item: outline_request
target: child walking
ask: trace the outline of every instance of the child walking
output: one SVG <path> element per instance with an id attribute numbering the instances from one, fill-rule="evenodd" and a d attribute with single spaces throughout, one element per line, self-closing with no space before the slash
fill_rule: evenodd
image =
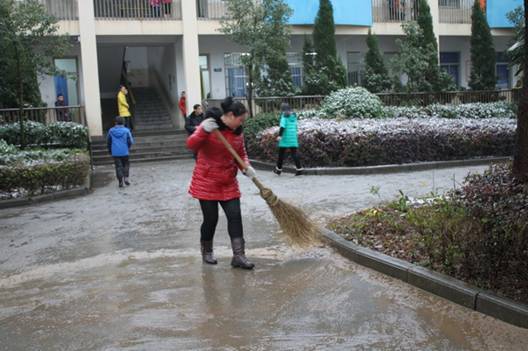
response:
<path id="1" fill-rule="evenodd" d="M 291 109 L 288 103 L 282 103 L 281 108 L 280 127 L 279 136 L 277 139 L 279 143 L 279 154 L 277 163 L 274 171 L 277 175 L 281 175 L 283 162 L 287 151 L 289 150 L 292 157 L 295 163 L 296 169 L 295 175 L 298 176 L 302 174 L 303 170 L 299 157 L 297 154 L 298 144 L 297 116 Z"/>
<path id="2" fill-rule="evenodd" d="M 108 150 L 114 159 L 116 174 L 120 188 L 124 186 L 123 184 L 130 185 L 129 178 L 129 149 L 134 142 L 132 135 L 129 129 L 125 127 L 123 117 L 119 116 L 115 120 L 116 125 L 109 130 L 107 137 L 107 144 Z"/>

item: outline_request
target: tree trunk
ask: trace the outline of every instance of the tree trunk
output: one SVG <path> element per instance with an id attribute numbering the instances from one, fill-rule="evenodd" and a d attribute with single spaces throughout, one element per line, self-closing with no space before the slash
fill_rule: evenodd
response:
<path id="1" fill-rule="evenodd" d="M 251 57 L 249 66 L 248 71 L 248 103 L 249 113 L 250 117 L 253 117 L 253 71 L 254 73 L 253 64 L 253 57 Z"/>
<path id="2" fill-rule="evenodd" d="M 524 47 L 523 70 L 523 84 L 518 111 L 517 131 L 515 152 L 514 153 L 513 172 L 515 176 L 524 182 L 528 182 L 528 42 L 528 28 L 525 24 L 525 40 Z M 528 0 L 524 0 L 524 5 L 525 23 L 528 23 Z"/>
<path id="3" fill-rule="evenodd" d="M 23 148 L 25 147 L 25 139 L 23 111 L 24 92 L 23 79 L 21 71 L 21 65 L 20 60 L 21 60 L 19 52 L 17 43 L 15 43 L 14 46 L 17 65 L 16 65 L 18 81 L 19 82 L 18 89 L 18 103 L 19 105 L 18 118 L 20 133 L 20 147 Z"/>

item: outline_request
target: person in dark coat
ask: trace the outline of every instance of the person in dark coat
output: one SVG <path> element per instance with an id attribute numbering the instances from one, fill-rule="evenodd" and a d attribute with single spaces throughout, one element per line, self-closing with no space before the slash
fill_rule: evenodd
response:
<path id="1" fill-rule="evenodd" d="M 194 133 L 196 129 L 204 119 L 204 115 L 202 106 L 199 104 L 195 104 L 193 107 L 193 111 L 186 119 L 185 124 L 185 128 L 189 136 Z"/>
<path id="2" fill-rule="evenodd" d="M 70 117 L 69 116 L 69 112 L 68 108 L 65 108 L 66 104 L 65 102 L 64 95 L 62 94 L 58 94 L 56 100 L 54 104 L 56 108 L 56 111 L 57 121 L 71 121 Z"/>
<path id="3" fill-rule="evenodd" d="M 107 137 L 107 144 L 108 150 L 114 159 L 115 168 L 116 172 L 116 176 L 119 182 L 119 187 L 123 187 L 123 183 L 130 186 L 129 177 L 129 150 L 133 143 L 134 145 L 134 140 L 130 131 L 127 127 L 124 126 L 124 118 L 118 115 L 115 120 L 116 125 L 109 130 Z"/>
<path id="4" fill-rule="evenodd" d="M 200 241 L 203 262 L 207 264 L 216 264 L 217 262 L 213 255 L 213 240 L 218 219 L 218 207 L 221 206 L 227 217 L 229 234 L 233 252 L 231 266 L 246 269 L 253 269 L 255 265 L 246 259 L 240 204 L 241 195 L 237 178 L 237 174 L 240 167 L 227 149 L 212 131 L 218 130 L 247 164 L 242 173 L 252 179 L 257 175 L 250 165 L 244 144 L 244 138 L 242 132 L 242 125 L 248 113 L 246 107 L 240 102 L 235 102 L 229 96 L 222 104 L 222 110 L 215 108 L 208 109 L 205 115 L 205 119 L 191 136 L 187 140 L 187 146 L 198 155 L 189 190 L 191 196 L 199 200 L 203 216 Z"/>

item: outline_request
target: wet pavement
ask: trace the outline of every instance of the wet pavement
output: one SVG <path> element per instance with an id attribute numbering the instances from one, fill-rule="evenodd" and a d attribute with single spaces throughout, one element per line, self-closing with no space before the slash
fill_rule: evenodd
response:
<path id="1" fill-rule="evenodd" d="M 270 212 L 250 181 L 240 176 L 243 214 L 249 256 L 257 265 L 253 272 L 231 269 L 226 220 L 221 216 L 215 241 L 218 266 L 202 266 L 198 246 L 201 215 L 197 201 L 186 195 L 193 164 L 192 160 L 168 163 L 132 165 L 132 186 L 119 190 L 110 172 L 93 194 L 84 197 L 0 211 L 0 350 L 415 350 L 526 350 L 528 331 L 470 310 L 348 261 L 328 248 L 320 247 L 304 251 L 293 250 L 285 242 Z M 469 171 L 481 171 L 484 166 L 398 174 L 358 176 L 276 176 L 268 172 L 259 172 L 260 178 L 281 197 L 302 206 L 313 218 L 323 222 L 329 216 L 343 214 L 396 197 L 399 189 L 411 196 L 444 191 L 459 183 Z M 380 188 L 378 196 L 370 192 L 372 186 Z M 112 169 L 101 169 L 100 175 Z"/>

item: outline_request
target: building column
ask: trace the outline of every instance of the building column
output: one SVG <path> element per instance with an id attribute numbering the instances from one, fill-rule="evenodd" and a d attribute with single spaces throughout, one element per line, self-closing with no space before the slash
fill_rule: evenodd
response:
<path id="1" fill-rule="evenodd" d="M 80 36 L 81 55 L 83 79 L 84 101 L 87 123 L 91 136 L 103 136 L 102 123 L 102 118 L 98 67 L 97 46 L 95 28 L 94 1 L 78 1 Z"/>
<path id="2" fill-rule="evenodd" d="M 181 1 L 182 10 L 183 32 L 182 50 L 183 52 L 183 73 L 185 84 L 185 88 L 187 99 L 187 111 L 190 112 L 194 104 L 201 104 L 201 86 L 199 60 L 199 50 L 198 27 L 196 1 Z"/>
<path id="3" fill-rule="evenodd" d="M 440 30 L 439 26 L 440 22 L 439 13 L 439 1 L 437 0 L 428 0 L 428 5 L 429 5 L 432 18 L 433 25 L 433 29 L 438 49 L 438 62 L 440 62 L 440 38 L 439 34 Z"/>

